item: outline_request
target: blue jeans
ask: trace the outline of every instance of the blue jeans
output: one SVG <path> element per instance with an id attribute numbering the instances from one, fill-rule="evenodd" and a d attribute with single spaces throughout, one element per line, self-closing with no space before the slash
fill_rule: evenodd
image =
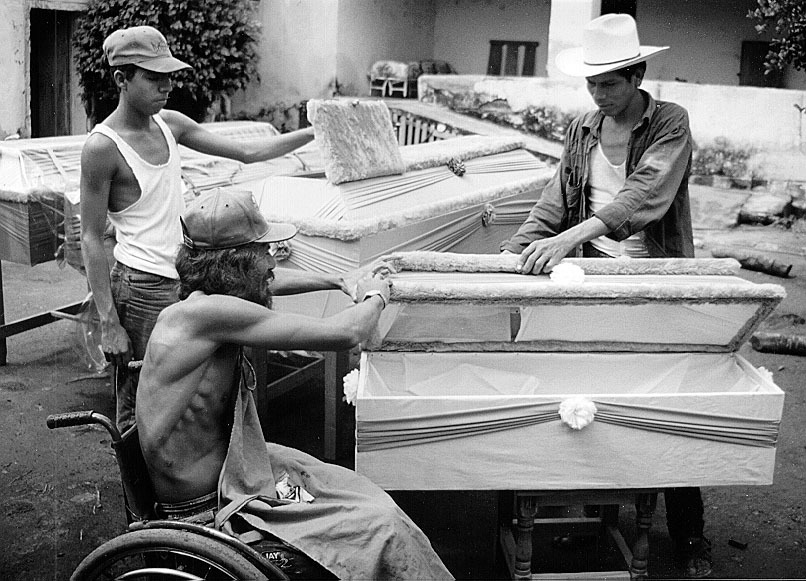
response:
<path id="1" fill-rule="evenodd" d="M 147 344 L 159 314 L 164 308 L 178 302 L 178 281 L 142 271 L 117 263 L 111 271 L 111 289 L 119 320 L 131 340 L 133 352 L 132 359 L 140 362 L 144 357 Z M 121 432 L 135 423 L 134 413 L 138 373 L 116 367 L 113 371 L 117 406 L 117 424 Z"/>

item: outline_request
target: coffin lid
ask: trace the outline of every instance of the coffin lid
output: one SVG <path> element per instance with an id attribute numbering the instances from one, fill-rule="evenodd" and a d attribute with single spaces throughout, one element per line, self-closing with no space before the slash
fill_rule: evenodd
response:
<path id="1" fill-rule="evenodd" d="M 732 259 L 565 259 L 563 263 L 577 266 L 585 273 L 583 282 L 566 282 L 548 275 L 523 275 L 516 272 L 517 255 L 479 255 L 425 252 L 406 252 L 386 256 L 398 271 L 392 277 L 391 302 L 379 321 L 380 340 L 365 347 L 369 350 L 436 351 L 588 351 L 717 352 L 736 351 L 786 295 L 780 285 L 752 283 L 738 276 L 739 263 Z"/>

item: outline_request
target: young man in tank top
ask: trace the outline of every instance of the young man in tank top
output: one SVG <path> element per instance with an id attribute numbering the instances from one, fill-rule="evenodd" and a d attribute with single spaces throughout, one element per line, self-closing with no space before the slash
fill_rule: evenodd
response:
<path id="1" fill-rule="evenodd" d="M 646 61 L 669 47 L 640 46 L 635 21 L 626 14 L 607 14 L 591 21 L 583 30 L 583 46 L 562 51 L 555 60 L 559 69 L 570 76 L 584 78 L 597 109 L 577 117 L 568 128 L 560 165 L 516 235 L 501 244 L 500 251 L 520 254 L 518 265 L 522 273 L 550 272 L 564 257 L 575 254 L 590 257 L 694 257 L 688 186 L 692 147 L 687 111 L 674 103 L 657 101 L 639 88 L 646 69 Z M 699 488 L 666 489 L 667 523 L 685 577 L 704 577 L 711 573 L 710 543 L 703 536 L 703 504 Z"/>
<path id="2" fill-rule="evenodd" d="M 82 250 L 88 281 L 100 316 L 102 349 L 114 366 L 119 425 L 123 430 L 133 422 L 134 387 L 125 369 L 130 359 L 142 359 L 149 336 L 160 311 L 177 300 L 175 288 L 178 276 L 174 266 L 176 251 L 182 240 L 178 218 L 184 206 L 178 143 L 204 153 L 249 163 L 281 156 L 313 140 L 313 129 L 309 128 L 270 138 L 261 144 L 244 145 L 213 134 L 180 112 L 163 109 L 172 88 L 171 74 L 191 66 L 171 56 L 165 37 L 151 26 L 138 26 L 114 31 L 104 42 L 104 52 L 112 71 L 112 77 L 119 90 L 119 102 L 113 113 L 93 129 L 84 146 L 81 158 L 81 198 Z M 104 235 L 107 217 L 116 230 L 115 266 L 110 270 L 104 250 Z"/>

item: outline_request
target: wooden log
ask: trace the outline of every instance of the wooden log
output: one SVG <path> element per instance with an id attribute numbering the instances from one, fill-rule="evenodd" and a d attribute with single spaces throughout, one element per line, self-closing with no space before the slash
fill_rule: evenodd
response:
<path id="1" fill-rule="evenodd" d="M 802 355 L 806 355 L 806 336 L 794 334 L 789 335 L 777 333 L 756 333 L 751 338 L 750 342 L 752 347 L 757 351 L 781 354 Z"/>
<path id="2" fill-rule="evenodd" d="M 733 258 L 737 260 L 744 269 L 762 272 L 784 278 L 788 277 L 793 264 L 784 264 L 761 253 L 748 250 L 731 248 L 724 246 L 717 246 L 711 249 L 711 253 L 714 258 Z"/>

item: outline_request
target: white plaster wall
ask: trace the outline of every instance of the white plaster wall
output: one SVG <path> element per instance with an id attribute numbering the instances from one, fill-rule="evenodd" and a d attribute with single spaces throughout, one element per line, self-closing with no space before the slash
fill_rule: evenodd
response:
<path id="1" fill-rule="evenodd" d="M 680 104 L 688 110 L 693 138 L 701 145 L 711 143 L 718 137 L 724 137 L 734 144 L 769 150 L 794 151 L 806 146 L 806 122 L 796 107 L 806 107 L 806 91 L 655 81 L 645 81 L 642 87 L 655 97 Z M 574 113 L 594 107 L 583 81 L 570 81 L 541 78 L 497 78 L 471 75 L 445 76 L 429 75 L 420 78 L 422 95 L 426 86 L 456 94 L 471 92 L 485 94 L 485 100 L 506 99 L 513 111 L 520 111 L 529 106 L 554 106 L 565 112 Z"/>
<path id="2" fill-rule="evenodd" d="M 583 39 L 583 28 L 591 20 L 601 14 L 601 0 L 554 0 L 551 4 L 551 18 L 549 28 L 549 42 L 546 68 L 548 77 L 560 80 L 568 80 L 572 78 L 559 71 L 556 66 L 555 61 L 558 54 L 566 49 L 581 46 Z"/>
<path id="3" fill-rule="evenodd" d="M 364 96 L 369 94 L 368 72 L 373 63 L 380 60 L 390 60 L 406 62 L 434 58 L 434 27 L 435 13 L 433 0 L 340 0 L 338 10 L 338 44 L 337 67 L 338 80 L 342 86 L 342 94 Z"/>
<path id="4" fill-rule="evenodd" d="M 76 135 L 85 134 L 90 130 L 89 123 L 81 96 L 82 90 L 79 84 L 79 76 L 75 66 L 74 55 L 75 51 L 71 45 L 70 49 L 71 53 L 70 62 L 71 60 L 70 88 L 71 134 Z M 75 28 L 75 19 L 72 24 Z"/>
<path id="5" fill-rule="evenodd" d="M 291 106 L 303 100 L 330 96 L 330 87 L 336 73 L 337 38 L 336 34 L 339 0 L 262 0 L 258 6 L 258 15 L 262 28 L 261 36 L 258 45 L 260 82 L 251 84 L 249 88 L 234 97 L 232 103 L 233 112 L 244 112 L 255 114 L 262 108 L 270 108 L 280 103 Z"/>
<path id="6" fill-rule="evenodd" d="M 800 118 L 801 114 L 795 106 L 806 107 L 806 91 L 749 87 L 733 87 L 721 85 L 693 85 L 689 83 L 659 82 L 646 81 L 643 87 L 657 98 L 678 103 L 688 109 L 693 137 L 702 144 L 713 142 L 717 137 L 727 137 L 733 144 L 779 150 L 797 150 L 806 143 L 806 135 Z"/>
<path id="7" fill-rule="evenodd" d="M 1 0 L 0 5 L 0 76 L 3 80 L 0 86 L 0 140 L 21 130 L 24 137 L 30 136 L 29 94 L 28 90 L 29 52 L 26 40 L 29 36 L 28 27 L 28 0 Z"/>
<path id="8" fill-rule="evenodd" d="M 0 139 L 18 133 L 23 137 L 30 137 L 30 9 L 35 8 L 76 12 L 86 9 L 86 0 L 0 0 L 0 79 L 4 79 L 0 86 Z M 71 66 L 70 77 L 70 124 L 72 134 L 84 134 L 87 129 L 87 120 L 81 100 L 77 71 Z"/>
<path id="9" fill-rule="evenodd" d="M 739 86 L 739 76 L 742 40 L 769 40 L 769 35 L 759 35 L 755 29 L 756 20 L 747 19 L 747 13 L 758 5 L 756 0 L 680 0 L 673 2 L 665 0 L 641 0 L 638 4 L 636 18 L 642 44 L 671 46 L 668 52 L 649 61 L 647 79 L 668 80 L 683 79 L 690 83 L 726 85 Z M 787 88 L 806 89 L 805 74 L 790 70 L 786 77 Z"/>
<path id="10" fill-rule="evenodd" d="M 434 30 L 434 58 L 447 61 L 461 74 L 486 74 L 490 40 L 514 40 L 539 42 L 536 53 L 536 75 L 545 77 L 547 58 L 551 4 L 550 0 L 498 0 L 494 2 L 487 0 L 435 0 L 436 16 Z"/>

